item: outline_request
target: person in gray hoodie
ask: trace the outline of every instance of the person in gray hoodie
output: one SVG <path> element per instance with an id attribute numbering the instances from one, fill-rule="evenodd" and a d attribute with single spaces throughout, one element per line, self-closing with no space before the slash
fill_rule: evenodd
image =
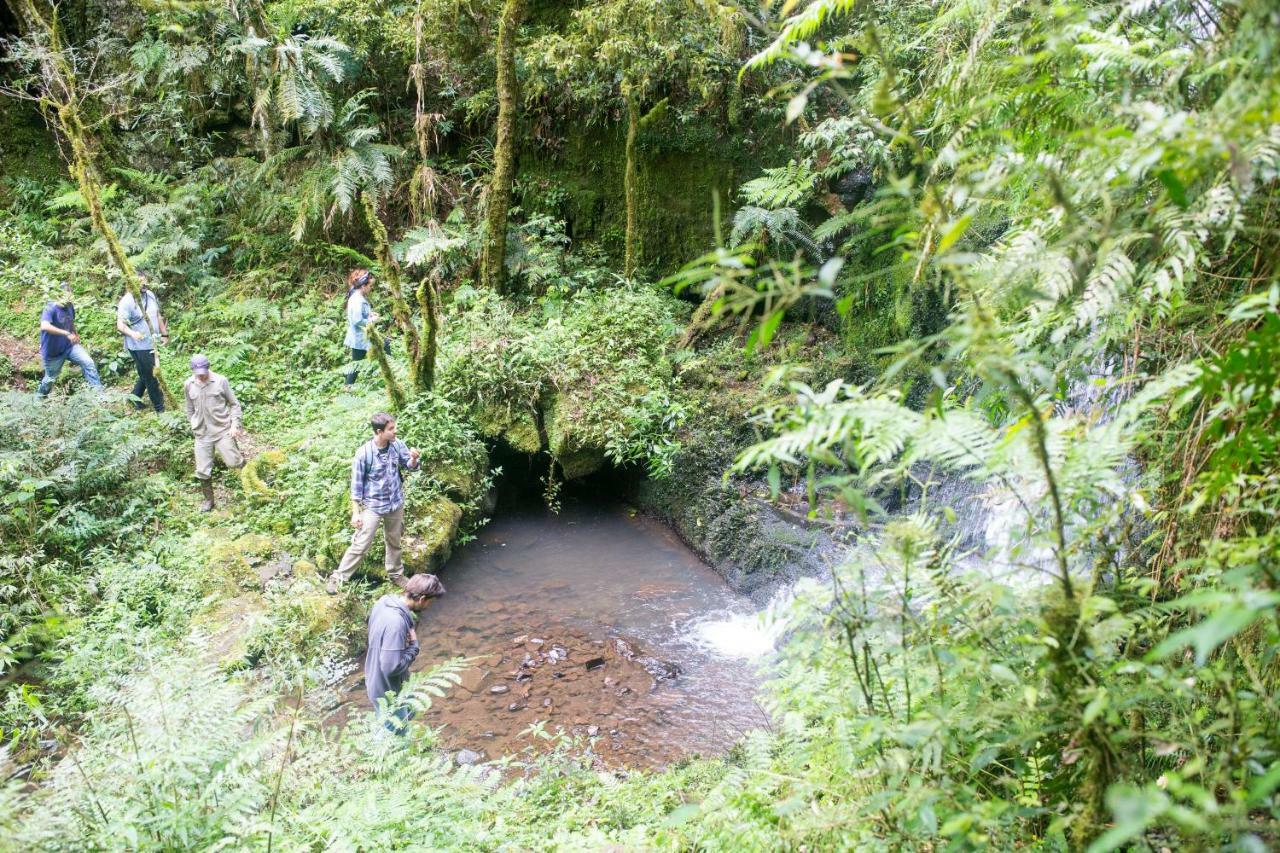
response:
<path id="1" fill-rule="evenodd" d="M 426 609 L 434 599 L 445 594 L 445 588 L 434 574 L 423 574 L 410 576 L 399 595 L 386 594 L 376 602 L 370 613 L 368 625 L 368 646 L 364 666 L 366 690 L 373 707 L 386 715 L 383 719 L 384 727 L 393 732 L 399 732 L 412 714 L 411 709 L 396 697 L 386 709 L 379 708 L 379 700 L 389 693 L 398 694 L 406 678 L 410 666 L 419 653 L 419 645 L 414 628 L 417 614 Z"/>

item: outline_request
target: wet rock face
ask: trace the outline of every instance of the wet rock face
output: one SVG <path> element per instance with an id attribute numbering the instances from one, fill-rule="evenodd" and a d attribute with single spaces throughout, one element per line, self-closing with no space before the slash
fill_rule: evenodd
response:
<path id="1" fill-rule="evenodd" d="M 768 494 L 767 486 L 749 481 L 723 482 L 723 472 L 732 460 L 701 457 L 696 449 L 682 452 L 682 459 L 674 468 L 684 474 L 666 481 L 647 480 L 640 485 L 636 497 L 638 506 L 665 522 L 737 592 L 749 595 L 759 604 L 764 604 L 778 587 L 802 577 L 820 575 L 825 569 L 827 558 L 840 548 L 839 539 L 854 529 L 823 525 L 807 526 L 802 517 L 771 504 L 756 493 Z"/>

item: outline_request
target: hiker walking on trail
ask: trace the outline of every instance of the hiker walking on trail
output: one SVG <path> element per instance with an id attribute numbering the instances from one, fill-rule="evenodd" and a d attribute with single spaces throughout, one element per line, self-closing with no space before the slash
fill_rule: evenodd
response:
<path id="1" fill-rule="evenodd" d="M 195 472 L 204 499 L 200 510 L 207 512 L 214 508 L 214 495 L 212 477 L 215 449 L 228 469 L 237 469 L 244 465 L 244 460 L 235 438 L 242 430 L 242 409 L 226 378 L 211 371 L 209 359 L 203 355 L 197 355 L 190 360 L 192 375 L 185 380 L 183 388 L 186 412 L 194 437 Z"/>
<path id="2" fill-rule="evenodd" d="M 417 614 L 425 610 L 434 599 L 445 594 L 444 587 L 435 575 L 423 573 L 409 578 L 400 595 L 384 595 L 372 608 L 369 618 L 368 646 L 364 664 L 366 691 L 374 707 L 383 717 L 383 726 L 396 733 L 410 717 L 413 710 L 407 705 L 397 701 L 393 707 L 379 707 L 379 702 L 388 692 L 399 693 L 412 663 L 419 653 L 419 645 L 414 628 Z"/>
<path id="3" fill-rule="evenodd" d="M 156 413 L 165 409 L 163 394 L 154 373 L 156 365 L 156 335 L 161 344 L 168 343 L 167 325 L 160 312 L 160 301 L 146 285 L 146 277 L 138 276 L 142 282 L 141 307 L 127 289 L 117 305 L 117 328 L 124 337 L 125 346 L 133 361 L 138 377 L 131 393 L 135 407 L 139 410 L 143 409 L 142 397 L 145 391 Z"/>
<path id="4" fill-rule="evenodd" d="M 404 471 L 417 471 L 420 466 L 420 450 L 407 448 L 404 442 L 396 438 L 396 421 L 390 414 L 377 413 L 370 420 L 374 437 L 359 448 L 353 459 L 351 480 L 352 524 L 356 532 L 339 565 L 330 578 L 327 587 L 329 594 L 336 594 L 341 584 L 349 579 L 370 547 L 379 526 L 383 527 L 385 543 L 385 568 L 389 580 L 402 588 L 405 584 L 401 551 L 401 539 L 404 528 L 404 501 L 402 479 Z"/>
<path id="5" fill-rule="evenodd" d="M 345 381 L 344 390 L 349 390 L 353 387 L 358 369 L 357 362 L 366 359 L 369 346 L 366 330 L 368 323 L 377 321 L 378 315 L 372 310 L 367 298 L 373 287 L 374 279 L 369 270 L 358 268 L 352 270 L 347 276 L 348 292 L 345 309 L 346 317 L 346 332 L 343 345 L 348 349 L 350 360 L 344 376 Z"/>
<path id="6" fill-rule="evenodd" d="M 62 296 L 58 299 L 47 303 L 41 315 L 40 330 L 40 353 L 44 368 L 44 374 L 36 392 L 42 398 L 47 397 L 67 360 L 79 367 L 86 382 L 90 387 L 101 390 L 103 386 L 95 364 L 85 347 L 81 345 L 75 322 L 75 312 L 70 284 L 63 282 L 62 287 Z"/>

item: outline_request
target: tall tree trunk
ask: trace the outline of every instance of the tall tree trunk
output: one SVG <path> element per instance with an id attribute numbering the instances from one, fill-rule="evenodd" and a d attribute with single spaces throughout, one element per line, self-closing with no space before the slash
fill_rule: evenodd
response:
<path id="1" fill-rule="evenodd" d="M 515 71 L 515 39 L 523 12 L 524 0 L 505 0 L 499 23 L 497 46 L 497 93 L 499 106 L 495 148 L 495 167 L 488 193 L 486 217 L 486 240 L 481 263 L 481 283 L 500 293 L 505 292 L 505 273 L 506 235 L 514 171 L 514 154 L 517 101 L 517 83 Z"/>
<path id="2" fill-rule="evenodd" d="M 418 371 L 420 355 L 420 342 L 418 330 L 412 316 L 411 309 L 404 295 L 399 267 L 391 253 L 387 231 L 377 214 L 371 197 L 362 193 L 361 197 L 367 222 L 375 241 L 375 254 L 382 268 L 383 278 L 391 299 L 393 317 L 405 336 L 410 372 L 410 383 L 416 387 L 419 383 Z M 394 399 L 398 394 L 402 402 L 404 395 L 400 388 L 391 389 L 392 379 L 388 387 Z"/>
<path id="3" fill-rule="evenodd" d="M 423 342 L 416 373 L 417 379 L 417 390 L 422 391 L 433 391 L 439 331 L 438 289 L 435 282 L 429 275 L 421 281 L 417 293 L 419 308 L 423 318 L 424 326 Z"/>
<path id="4" fill-rule="evenodd" d="M 624 192 L 626 212 L 624 277 L 629 280 L 634 276 L 638 260 L 638 235 L 636 141 L 640 120 L 638 99 L 630 83 L 624 83 L 624 95 L 626 99 L 628 117 L 625 150 Z"/>
<path id="5" fill-rule="evenodd" d="M 381 333 L 372 323 L 366 327 L 366 332 L 370 345 L 370 349 L 383 377 L 393 412 L 404 407 L 406 400 L 406 396 L 395 375 L 385 349 L 385 339 Z"/>
<path id="6" fill-rule="evenodd" d="M 89 142 L 90 134 L 83 122 L 79 108 L 81 97 L 74 71 L 65 57 L 55 11 L 46 19 L 32 0 L 20 0 L 18 4 L 9 3 L 18 19 L 30 34 L 45 39 L 49 54 L 42 64 L 45 78 L 43 91 L 38 103 L 45 117 L 65 138 L 70 150 L 69 167 L 89 211 L 92 224 L 105 243 L 109 257 L 121 275 L 126 288 L 139 306 L 144 305 L 140 279 L 104 213 L 100 186 Z M 167 409 L 175 409 L 175 400 L 162 371 L 159 348 L 155 352 L 154 373 Z M 153 341 L 159 334 L 144 310 L 143 317 Z"/>

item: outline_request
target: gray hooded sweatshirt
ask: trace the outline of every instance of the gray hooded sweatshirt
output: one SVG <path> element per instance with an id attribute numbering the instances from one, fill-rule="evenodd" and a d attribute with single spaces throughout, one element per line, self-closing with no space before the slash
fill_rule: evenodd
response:
<path id="1" fill-rule="evenodd" d="M 416 639 L 408 642 L 408 634 L 413 624 L 412 614 L 400 596 L 384 595 L 372 608 L 369 618 L 368 648 L 364 665 L 366 689 L 371 702 L 376 706 L 379 698 L 391 691 L 400 691 L 411 664 L 420 652 Z"/>

